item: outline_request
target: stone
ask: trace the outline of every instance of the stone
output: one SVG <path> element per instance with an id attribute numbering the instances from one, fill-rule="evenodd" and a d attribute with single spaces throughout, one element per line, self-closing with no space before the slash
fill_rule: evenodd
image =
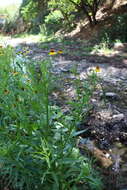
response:
<path id="1" fill-rule="evenodd" d="M 112 118 L 114 121 L 120 121 L 124 119 L 124 114 L 122 112 L 121 114 L 113 115 Z"/>
<path id="2" fill-rule="evenodd" d="M 101 98 L 105 98 L 111 100 L 119 100 L 120 99 L 119 95 L 115 94 L 117 93 L 111 92 L 107 92 L 105 93 L 101 91 L 100 93 L 99 93 Z"/>
<path id="3" fill-rule="evenodd" d="M 113 125 L 112 130 L 114 130 L 117 131 L 115 130 L 119 131 L 120 126 L 118 124 L 114 124 L 116 125 Z"/>
<path id="4" fill-rule="evenodd" d="M 117 99 L 119 99 L 119 97 L 116 93 L 112 92 L 108 92 L 106 94 L 105 92 L 105 96 L 108 98 Z"/>
<path id="5" fill-rule="evenodd" d="M 97 101 L 97 100 L 93 98 L 94 99 L 91 99 L 92 104 L 93 103 L 96 103 Z"/>
<path id="6" fill-rule="evenodd" d="M 61 68 L 60 71 L 64 73 L 69 73 L 71 71 L 68 69 Z"/>

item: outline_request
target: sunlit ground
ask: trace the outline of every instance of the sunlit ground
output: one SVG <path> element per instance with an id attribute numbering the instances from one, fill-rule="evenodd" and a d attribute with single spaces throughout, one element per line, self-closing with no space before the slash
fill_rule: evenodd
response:
<path id="1" fill-rule="evenodd" d="M 5 7 L 9 5 L 16 4 L 21 4 L 22 2 L 22 0 L 5 0 L 0 2 L 0 7 Z"/>
<path id="2" fill-rule="evenodd" d="M 23 44 L 28 43 L 26 44 L 32 43 L 36 43 L 42 41 L 43 41 L 43 37 L 40 35 L 31 35 L 23 34 L 15 37 L 9 36 L 0 35 L 0 44 L 6 45 L 9 44 L 13 46 L 14 47 L 20 44 L 21 43 L 25 43 Z"/>

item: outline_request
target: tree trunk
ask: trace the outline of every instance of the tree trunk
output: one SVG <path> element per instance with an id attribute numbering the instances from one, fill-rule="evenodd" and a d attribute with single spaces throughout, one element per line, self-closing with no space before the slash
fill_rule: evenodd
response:
<path id="1" fill-rule="evenodd" d="M 92 15 L 92 21 L 93 25 L 96 25 L 97 24 L 96 15 L 94 12 Z"/>
<path id="2" fill-rule="evenodd" d="M 93 5 L 91 7 L 92 16 L 93 24 L 96 25 L 97 24 L 96 15 L 96 14 L 98 10 L 98 5 L 99 7 L 100 0 L 94 0 L 93 3 Z"/>
<path id="3" fill-rule="evenodd" d="M 43 21 L 44 16 L 47 14 L 48 1 L 42 0 L 38 0 L 37 3 L 38 14 L 37 15 L 37 20 L 38 24 L 41 24 Z"/>
<path id="4" fill-rule="evenodd" d="M 80 6 L 82 10 L 83 10 L 86 15 L 91 27 L 93 26 L 93 24 L 92 15 L 89 15 L 89 10 L 87 10 L 91 7 L 88 7 L 88 4 L 85 4 L 83 0 L 81 0 L 81 2 Z"/>

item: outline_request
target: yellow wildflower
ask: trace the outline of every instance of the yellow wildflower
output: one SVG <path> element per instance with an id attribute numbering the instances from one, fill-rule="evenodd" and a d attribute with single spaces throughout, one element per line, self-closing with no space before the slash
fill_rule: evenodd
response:
<path id="1" fill-rule="evenodd" d="M 28 79 L 28 75 L 26 74 L 23 75 L 25 79 Z"/>
<path id="2" fill-rule="evenodd" d="M 62 50 L 57 50 L 59 51 L 56 53 L 61 54 L 64 52 Z"/>
<path id="3" fill-rule="evenodd" d="M 15 76 L 19 74 L 18 72 L 14 72 L 12 73 L 14 77 Z"/>
<path id="4" fill-rule="evenodd" d="M 54 49 L 51 49 L 49 53 L 49 55 L 56 55 L 57 54 Z"/>
<path id="5" fill-rule="evenodd" d="M 0 51 L 0 56 L 3 56 L 5 54 L 1 52 Z"/>
<path id="6" fill-rule="evenodd" d="M 2 45 L 0 45 L 0 56 L 4 55 L 4 50 Z"/>
<path id="7" fill-rule="evenodd" d="M 20 53 L 24 56 L 26 56 L 26 52 L 24 52 Z"/>
<path id="8" fill-rule="evenodd" d="M 33 82 L 29 79 L 26 81 L 29 83 Z"/>
<path id="9" fill-rule="evenodd" d="M 18 55 L 23 54 L 21 53 L 23 52 L 19 51 L 15 53 Z"/>
<path id="10" fill-rule="evenodd" d="M 30 52 L 30 50 L 28 50 L 27 49 L 26 54 L 29 54 Z"/>
<path id="11" fill-rule="evenodd" d="M 4 92 L 5 95 L 9 94 L 9 90 L 5 89 Z"/>
<path id="12" fill-rule="evenodd" d="M 100 72 L 101 70 L 99 66 L 96 66 L 95 71 L 96 72 Z"/>
<path id="13" fill-rule="evenodd" d="M 23 50 L 25 51 L 29 50 L 29 47 L 24 47 Z"/>

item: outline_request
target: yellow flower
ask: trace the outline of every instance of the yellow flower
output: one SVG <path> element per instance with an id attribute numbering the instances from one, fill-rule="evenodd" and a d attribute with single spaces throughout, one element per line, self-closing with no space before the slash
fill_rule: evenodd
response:
<path id="1" fill-rule="evenodd" d="M 25 79 L 28 79 L 28 75 L 25 74 L 23 75 Z"/>
<path id="2" fill-rule="evenodd" d="M 0 54 L 0 56 L 3 56 L 4 55 L 1 51 Z"/>
<path id="3" fill-rule="evenodd" d="M 25 51 L 29 50 L 29 47 L 24 47 L 23 50 Z"/>
<path id="4" fill-rule="evenodd" d="M 26 81 L 29 83 L 31 83 L 31 80 L 29 79 Z"/>
<path id="5" fill-rule="evenodd" d="M 26 56 L 26 52 L 24 52 L 20 53 L 24 56 Z"/>
<path id="6" fill-rule="evenodd" d="M 3 49 L 0 49 L 0 56 L 3 56 L 4 54 L 4 53 Z"/>
<path id="7" fill-rule="evenodd" d="M 15 76 L 19 74 L 18 72 L 14 72 L 12 73 L 14 77 Z"/>
<path id="8" fill-rule="evenodd" d="M 26 54 L 29 54 L 30 52 L 30 50 L 28 50 L 27 49 Z"/>
<path id="9" fill-rule="evenodd" d="M 101 70 L 99 66 L 96 66 L 95 71 L 96 72 L 100 72 Z"/>
<path id="10" fill-rule="evenodd" d="M 30 51 L 28 47 L 24 47 L 26 48 L 23 48 L 22 55 L 26 56 L 26 55 L 30 53 Z"/>
<path id="11" fill-rule="evenodd" d="M 49 55 L 56 55 L 57 54 L 54 49 L 51 49 L 49 53 Z"/>
<path id="12" fill-rule="evenodd" d="M 9 94 L 9 90 L 5 89 L 4 92 L 5 95 Z"/>
<path id="13" fill-rule="evenodd" d="M 62 50 L 57 50 L 59 51 L 56 53 L 61 54 L 64 52 Z"/>
<path id="14" fill-rule="evenodd" d="M 23 52 L 19 51 L 15 53 L 17 54 L 18 55 L 19 55 Z"/>

